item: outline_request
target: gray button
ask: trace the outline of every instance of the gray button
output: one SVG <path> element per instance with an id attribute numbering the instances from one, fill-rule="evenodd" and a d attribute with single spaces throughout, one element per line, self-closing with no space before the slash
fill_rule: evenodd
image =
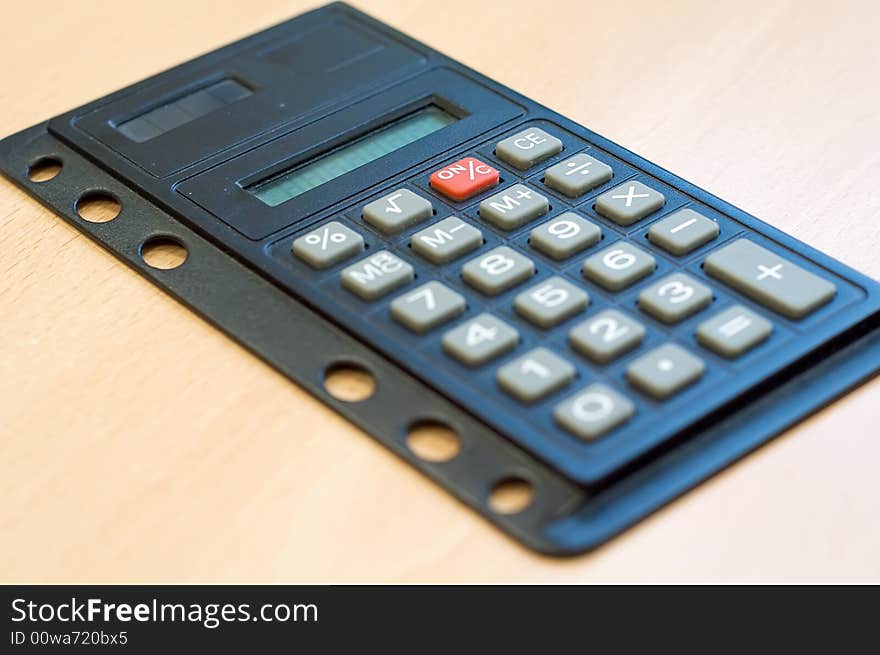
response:
<path id="1" fill-rule="evenodd" d="M 513 348 L 518 343 L 519 337 L 518 332 L 506 323 L 487 313 L 483 313 L 451 330 L 444 335 L 442 343 L 445 351 L 467 366 L 477 366 L 497 357 Z"/>
<path id="2" fill-rule="evenodd" d="M 718 236 L 720 229 L 717 223 L 691 209 L 682 209 L 659 221 L 652 225 L 648 232 L 648 236 L 651 242 L 671 253 L 678 256 L 684 255 L 712 240 Z"/>
<path id="3" fill-rule="evenodd" d="M 582 311 L 588 305 L 589 297 L 587 293 L 560 277 L 556 276 L 550 278 L 519 294 L 514 301 L 514 306 L 517 313 L 536 325 L 543 328 L 552 327 Z"/>
<path id="4" fill-rule="evenodd" d="M 630 400 L 607 386 L 600 384 L 593 384 L 557 406 L 553 414 L 557 423 L 570 432 L 583 439 L 592 440 L 606 433 L 626 421 L 634 414 L 635 406 Z"/>
<path id="5" fill-rule="evenodd" d="M 583 275 L 608 290 L 615 291 L 621 290 L 653 272 L 656 267 L 656 263 L 654 257 L 642 250 L 624 241 L 619 241 L 586 259 L 582 267 Z"/>
<path id="6" fill-rule="evenodd" d="M 773 331 L 773 326 L 771 322 L 739 304 L 723 311 L 699 325 L 696 334 L 697 340 L 704 346 L 720 355 L 730 358 L 737 357 L 767 339 Z"/>
<path id="7" fill-rule="evenodd" d="M 665 203 L 664 195 L 638 181 L 632 181 L 625 183 L 598 196 L 595 206 L 596 212 L 623 226 L 628 226 L 638 221 L 662 207 Z"/>
<path id="8" fill-rule="evenodd" d="M 532 403 L 567 385 L 575 377 L 575 369 L 571 364 L 545 348 L 536 348 L 506 364 L 499 369 L 496 376 L 499 384 L 506 392 L 524 403 Z"/>
<path id="9" fill-rule="evenodd" d="M 479 207 L 480 218 L 506 231 L 515 229 L 549 212 L 549 203 L 546 197 L 522 184 L 516 184 L 482 201 Z"/>
<path id="10" fill-rule="evenodd" d="M 544 180 L 545 184 L 569 197 L 576 198 L 597 187 L 609 181 L 613 175 L 612 168 L 606 164 L 593 158 L 586 154 L 578 154 L 552 166 L 546 170 Z"/>
<path id="11" fill-rule="evenodd" d="M 433 208 L 431 202 L 407 189 L 400 189 L 364 206 L 362 215 L 365 221 L 385 234 L 395 234 L 414 224 L 422 221 L 433 215 Z"/>
<path id="12" fill-rule="evenodd" d="M 710 275 L 724 282 L 758 302 L 789 318 L 798 319 L 830 301 L 837 291 L 834 284 L 807 271 L 777 254 L 746 239 L 742 238 L 708 255 L 704 263 L 704 270 Z"/>
<path id="13" fill-rule="evenodd" d="M 343 286 L 365 300 L 373 300 L 383 296 L 413 280 L 414 274 L 412 266 L 387 250 L 382 250 L 365 259 L 342 270 L 341 277 Z"/>
<path id="14" fill-rule="evenodd" d="M 361 235 L 339 222 L 331 221 L 295 240 L 292 245 L 292 250 L 295 255 L 314 268 L 323 269 L 353 256 L 364 249 L 364 241 Z"/>
<path id="15" fill-rule="evenodd" d="M 464 312 L 466 305 L 464 297 L 446 286 L 436 281 L 430 281 L 393 300 L 390 306 L 391 314 L 394 319 L 416 333 L 423 333 L 458 316 Z"/>
<path id="16" fill-rule="evenodd" d="M 555 260 L 562 260 L 599 242 L 602 233 L 599 227 L 572 212 L 566 212 L 533 229 L 529 239 L 530 245 Z"/>
<path id="17" fill-rule="evenodd" d="M 538 128 L 528 128 L 497 143 L 495 153 L 499 158 L 521 170 L 525 170 L 538 163 L 562 151 L 563 145 L 559 139 Z"/>
<path id="18" fill-rule="evenodd" d="M 674 273 L 663 278 L 641 291 L 638 297 L 639 308 L 665 323 L 671 324 L 680 321 L 706 307 L 711 303 L 713 296 L 711 289 L 699 282 L 691 276 L 681 273 Z"/>
<path id="19" fill-rule="evenodd" d="M 483 243 L 482 234 L 478 229 L 454 216 L 450 216 L 414 234 L 411 239 L 411 245 L 414 251 L 426 259 L 436 264 L 447 263 L 479 247 Z"/>
<path id="20" fill-rule="evenodd" d="M 601 365 L 607 363 L 638 346 L 644 339 L 646 331 L 643 325 L 631 319 L 617 310 L 611 309 L 606 309 L 576 326 L 569 333 L 569 341 L 573 348 Z"/>
<path id="21" fill-rule="evenodd" d="M 673 344 L 665 344 L 653 350 L 632 362 L 627 369 L 627 378 L 629 382 L 642 391 L 657 399 L 664 399 L 698 380 L 706 369 L 703 361 L 680 346 Z"/>
<path id="22" fill-rule="evenodd" d="M 466 263 L 462 268 L 462 276 L 465 282 L 487 295 L 496 295 L 524 281 L 534 275 L 535 269 L 533 262 L 519 253 L 506 246 L 499 246 Z"/>

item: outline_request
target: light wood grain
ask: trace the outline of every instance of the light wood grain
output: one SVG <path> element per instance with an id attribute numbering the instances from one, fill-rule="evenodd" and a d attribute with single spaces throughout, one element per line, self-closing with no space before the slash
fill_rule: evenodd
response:
<path id="1" fill-rule="evenodd" d="M 880 581 L 879 380 L 868 384 L 590 556 L 563 561 L 541 558 L 522 549 L 359 432 L 4 181 L 0 192 L 0 582 L 389 581 L 633 582 L 638 581 Z M 359 5 L 371 13 L 600 132 L 853 266 L 880 279 L 880 88 L 876 83 L 880 6 L 876 2 L 641 0 L 629 2 L 501 2 L 376 0 Z M 297 1 L 156 0 L 138 4 L 90 1 L 4 4 L 1 46 L 0 134 L 8 134 L 293 15 L 309 5 Z"/>

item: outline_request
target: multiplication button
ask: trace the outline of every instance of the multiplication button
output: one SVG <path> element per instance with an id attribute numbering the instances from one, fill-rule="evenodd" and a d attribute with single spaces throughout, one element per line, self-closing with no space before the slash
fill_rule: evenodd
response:
<path id="1" fill-rule="evenodd" d="M 526 186 L 522 184 L 516 184 L 482 201 L 479 207 L 480 218 L 505 231 L 513 230 L 549 212 L 549 202 L 547 198 Z"/>
<path id="2" fill-rule="evenodd" d="M 729 358 L 735 358 L 758 345 L 769 337 L 774 329 L 771 322 L 739 304 L 720 313 L 699 325 L 696 336 L 699 343 L 720 355 Z"/>
<path id="3" fill-rule="evenodd" d="M 412 331 L 418 333 L 423 333 L 435 327 L 451 320 L 464 312 L 466 305 L 464 297 L 437 281 L 431 281 L 421 286 L 416 288 L 392 301 L 390 308 L 391 314 L 394 319 Z"/>
<path id="4" fill-rule="evenodd" d="M 703 361 L 683 348 L 674 344 L 665 344 L 642 356 L 630 364 L 626 374 L 628 381 L 640 390 L 657 399 L 665 399 L 698 380 L 706 369 Z"/>
<path id="5" fill-rule="evenodd" d="M 591 440 L 599 437 L 628 420 L 635 413 L 635 406 L 630 400 L 605 385 L 593 384 L 560 404 L 554 410 L 553 417 L 559 425 L 568 431 L 585 440 Z"/>
<path id="6" fill-rule="evenodd" d="M 831 300 L 837 291 L 834 284 L 800 267 L 779 255 L 746 239 L 742 238 L 708 255 L 703 264 L 707 274 L 720 280 L 756 301 L 789 318 L 800 319 Z"/>
<path id="7" fill-rule="evenodd" d="M 362 213 L 363 220 L 384 234 L 395 234 L 410 226 L 425 220 L 434 214 L 431 202 L 409 190 L 404 188 L 395 191 L 364 206 Z"/>
<path id="8" fill-rule="evenodd" d="M 404 285 L 414 278 L 414 271 L 412 266 L 387 250 L 382 250 L 363 260 L 344 269 L 341 273 L 341 279 L 344 287 L 364 300 L 373 300 L 379 298 Z"/>
<path id="9" fill-rule="evenodd" d="M 545 348 L 536 348 L 504 365 L 499 369 L 496 376 L 499 384 L 507 393 L 524 403 L 532 403 L 566 386 L 575 377 L 575 369 L 571 364 Z"/>
<path id="10" fill-rule="evenodd" d="M 597 187 L 609 181 L 613 175 L 612 167 L 585 154 L 577 154 L 547 169 L 544 178 L 544 182 L 547 186 L 556 190 L 571 198 L 576 198 Z"/>
<path id="11" fill-rule="evenodd" d="M 602 234 L 599 227 L 572 212 L 566 212 L 531 230 L 529 241 L 530 246 L 557 261 L 565 259 L 599 242 Z"/>
<path id="12" fill-rule="evenodd" d="M 331 221 L 295 240 L 292 245 L 292 251 L 296 257 L 300 258 L 313 268 L 323 269 L 350 258 L 365 249 L 364 241 L 361 235 L 339 222 Z"/>
<path id="13" fill-rule="evenodd" d="M 665 198 L 663 194 L 638 181 L 631 181 L 612 189 L 602 194 L 596 199 L 595 208 L 598 213 L 621 226 L 628 226 L 642 219 L 663 207 L 665 203 Z"/>
<path id="14" fill-rule="evenodd" d="M 479 247 L 483 242 L 482 233 L 478 229 L 454 216 L 450 216 L 414 234 L 410 243 L 413 250 L 418 254 L 434 264 L 440 264 L 447 263 Z"/>
<path id="15" fill-rule="evenodd" d="M 488 313 L 483 313 L 447 332 L 443 337 L 442 344 L 445 351 L 450 355 L 466 366 L 475 367 L 494 359 L 514 348 L 519 340 L 519 334 L 513 327 Z"/>
<path id="16" fill-rule="evenodd" d="M 496 144 L 495 153 L 500 159 L 520 170 L 526 170 L 534 165 L 551 157 L 562 151 L 563 145 L 561 140 L 538 128 L 529 128 L 500 141 Z"/>

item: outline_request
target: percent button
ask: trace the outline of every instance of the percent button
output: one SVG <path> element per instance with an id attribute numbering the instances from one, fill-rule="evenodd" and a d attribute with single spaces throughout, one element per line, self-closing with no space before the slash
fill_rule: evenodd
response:
<path id="1" fill-rule="evenodd" d="M 292 249 L 294 255 L 316 269 L 323 269 L 350 258 L 364 250 L 364 241 L 361 235 L 339 222 L 332 221 L 298 238 L 293 242 Z"/>

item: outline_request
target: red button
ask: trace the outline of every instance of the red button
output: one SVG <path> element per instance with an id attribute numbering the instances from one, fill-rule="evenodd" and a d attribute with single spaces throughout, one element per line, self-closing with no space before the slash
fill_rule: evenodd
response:
<path id="1" fill-rule="evenodd" d="M 439 192 L 456 201 L 463 201 L 494 185 L 499 183 L 499 171 L 479 160 L 472 157 L 467 157 L 434 172 L 430 178 L 430 185 Z"/>

